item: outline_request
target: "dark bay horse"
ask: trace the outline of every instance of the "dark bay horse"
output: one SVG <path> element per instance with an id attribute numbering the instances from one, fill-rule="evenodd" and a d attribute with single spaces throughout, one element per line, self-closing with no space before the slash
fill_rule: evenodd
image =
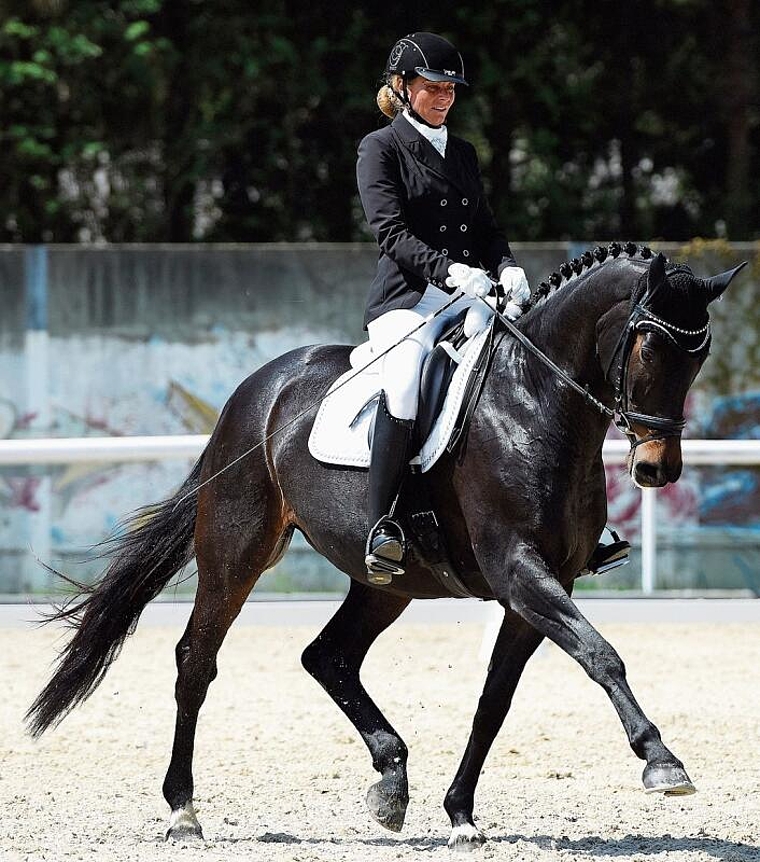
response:
<path id="1" fill-rule="evenodd" d="M 571 598 L 573 583 L 590 556 L 606 520 L 605 474 L 600 452 L 613 411 L 631 440 L 628 468 L 637 485 L 658 487 L 677 480 L 682 468 L 680 440 L 686 394 L 707 355 L 710 341 L 708 305 L 724 291 L 739 268 L 705 280 L 634 245 L 614 245 L 587 253 L 544 283 L 517 328 L 589 394 L 567 383 L 510 333 L 500 332 L 480 399 L 458 454 L 445 457 L 420 479 L 441 525 L 452 562 L 472 595 L 498 601 L 505 611 L 464 755 L 443 804 L 452 822 L 451 847 L 476 847 L 486 839 L 473 823 L 474 792 L 483 763 L 508 710 L 523 668 L 545 636 L 557 643 L 609 694 L 635 754 L 644 761 L 644 788 L 673 795 L 695 790 L 681 762 L 664 744 L 657 728 L 644 714 L 630 690 L 621 658 L 578 610 Z M 412 559 L 406 574 L 385 587 L 369 587 L 364 563 L 366 471 L 324 465 L 311 458 L 306 445 L 314 412 L 301 414 L 348 366 L 348 346 L 318 346 L 295 350 L 269 363 L 244 381 L 226 404 L 211 439 L 182 488 L 170 499 L 139 511 L 113 543 L 111 561 L 98 583 L 81 591 L 53 617 L 73 624 L 75 632 L 61 652 L 55 674 L 28 711 L 31 733 L 39 735 L 87 697 L 100 682 L 147 605 L 195 555 L 199 574 L 194 609 L 177 649 L 176 724 L 172 755 L 162 790 L 171 809 L 168 836 L 202 835 L 193 805 L 192 755 L 198 713 L 217 671 L 216 656 L 226 634 L 261 574 L 282 556 L 295 529 L 352 581 L 344 603 L 302 657 L 304 667 L 324 688 L 360 733 L 382 778 L 367 791 L 370 814 L 388 829 L 401 830 L 408 802 L 407 747 L 362 686 L 359 669 L 371 644 L 415 598 L 438 598 L 447 594 L 428 569 Z M 210 481 L 205 482 L 287 422 L 290 426 Z"/>

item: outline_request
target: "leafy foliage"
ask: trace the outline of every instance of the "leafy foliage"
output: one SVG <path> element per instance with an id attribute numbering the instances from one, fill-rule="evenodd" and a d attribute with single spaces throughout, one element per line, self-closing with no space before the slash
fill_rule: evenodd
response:
<path id="1" fill-rule="evenodd" d="M 748 0 L 730 0 L 726 7 L 698 0 L 642 0 L 636 4 L 559 0 L 550 9 L 537 0 L 492 0 L 487 4 L 447 4 L 386 2 L 378 15 L 357 4 L 269 0 L 66 0 L 0 1 L 0 172 L 3 177 L 0 241 L 346 241 L 368 238 L 355 189 L 355 151 L 359 138 L 383 122 L 373 99 L 388 50 L 397 37 L 416 28 L 444 33 L 462 48 L 473 87 L 459 94 L 450 128 L 477 145 L 493 204 L 510 237 L 522 240 L 627 236 L 685 239 L 695 234 L 745 239 L 760 236 L 760 189 L 750 179 L 758 174 L 760 123 L 757 108 L 759 6 Z"/>

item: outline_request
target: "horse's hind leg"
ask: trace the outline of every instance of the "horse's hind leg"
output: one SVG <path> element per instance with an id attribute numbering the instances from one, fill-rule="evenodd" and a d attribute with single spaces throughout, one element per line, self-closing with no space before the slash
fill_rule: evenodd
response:
<path id="1" fill-rule="evenodd" d="M 167 839 L 189 836 L 203 837 L 193 804 L 193 783 L 192 763 L 196 728 L 199 711 L 205 699 L 210 684 L 217 675 L 216 655 L 231 624 L 238 613 L 250 590 L 239 593 L 233 598 L 223 593 L 211 596 L 202 592 L 200 586 L 194 608 L 185 631 L 176 648 L 176 661 L 178 672 L 175 693 L 177 708 L 174 739 L 171 758 L 163 786 L 163 794 L 171 809 Z"/>
<path id="2" fill-rule="evenodd" d="M 444 806 L 451 820 L 453 830 L 448 845 L 453 849 L 471 849 L 485 842 L 485 836 L 475 827 L 473 817 L 475 789 L 486 757 L 510 707 L 514 693 L 526 663 L 544 637 L 510 610 L 506 611 L 493 651 L 485 684 L 473 721 L 472 729 L 462 761 L 444 801 Z"/>
<path id="3" fill-rule="evenodd" d="M 303 666 L 324 688 L 360 733 L 372 756 L 373 766 L 382 775 L 381 780 L 370 788 L 367 794 L 367 804 L 371 814 L 380 824 L 393 831 L 401 831 L 408 803 L 408 787 L 406 767 L 408 752 L 405 744 L 374 703 L 360 682 L 360 668 L 369 648 L 375 640 L 406 608 L 411 599 L 394 596 L 352 581 L 347 597 L 320 635 L 305 650 L 302 657 Z"/>
<path id="4" fill-rule="evenodd" d="M 196 546 L 199 578 L 194 608 L 185 631 L 176 648 L 177 678 L 175 693 L 177 712 L 172 755 L 163 786 L 163 793 L 171 809 L 167 839 L 188 836 L 202 837 L 202 831 L 194 811 L 192 762 L 197 718 L 210 684 L 217 675 L 216 657 L 226 634 L 260 575 L 277 557 L 286 534 L 277 518 L 263 516 L 255 535 L 239 534 L 233 537 L 223 531 L 216 519 L 225 517 L 223 507 L 196 528 Z M 211 535 L 217 536 L 215 541 L 210 540 Z"/>

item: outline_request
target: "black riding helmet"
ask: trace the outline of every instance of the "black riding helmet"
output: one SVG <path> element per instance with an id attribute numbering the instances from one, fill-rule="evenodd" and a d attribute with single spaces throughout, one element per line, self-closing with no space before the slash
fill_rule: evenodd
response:
<path id="1" fill-rule="evenodd" d="M 438 82 L 443 81 L 467 85 L 464 75 L 464 67 L 461 55 L 453 45 L 441 36 L 426 32 L 414 32 L 400 39 L 393 46 L 386 65 L 385 74 L 388 80 L 392 74 L 400 74 L 406 81 L 419 75 L 429 80 Z"/>

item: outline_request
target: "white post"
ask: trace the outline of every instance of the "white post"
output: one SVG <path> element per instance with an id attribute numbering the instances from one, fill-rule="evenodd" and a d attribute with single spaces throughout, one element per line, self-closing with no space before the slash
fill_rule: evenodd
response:
<path id="1" fill-rule="evenodd" d="M 657 554 L 656 489 L 652 488 L 644 488 L 641 492 L 641 589 L 644 594 L 650 594 L 654 591 L 656 579 L 656 560 Z"/>
<path id="2" fill-rule="evenodd" d="M 32 418 L 30 425 L 32 432 L 44 437 L 49 434 L 51 418 L 50 412 L 48 330 L 48 282 L 47 249 L 44 245 L 28 246 L 25 252 L 25 362 L 26 384 L 26 411 Z M 32 554 L 28 556 L 25 568 L 28 585 L 31 589 L 46 588 L 49 578 L 48 573 L 37 562 L 36 557 L 49 564 L 51 555 L 51 535 L 52 503 L 51 480 L 49 473 L 38 475 L 39 481 L 35 496 L 38 506 L 37 510 L 29 513 L 29 542 Z"/>

